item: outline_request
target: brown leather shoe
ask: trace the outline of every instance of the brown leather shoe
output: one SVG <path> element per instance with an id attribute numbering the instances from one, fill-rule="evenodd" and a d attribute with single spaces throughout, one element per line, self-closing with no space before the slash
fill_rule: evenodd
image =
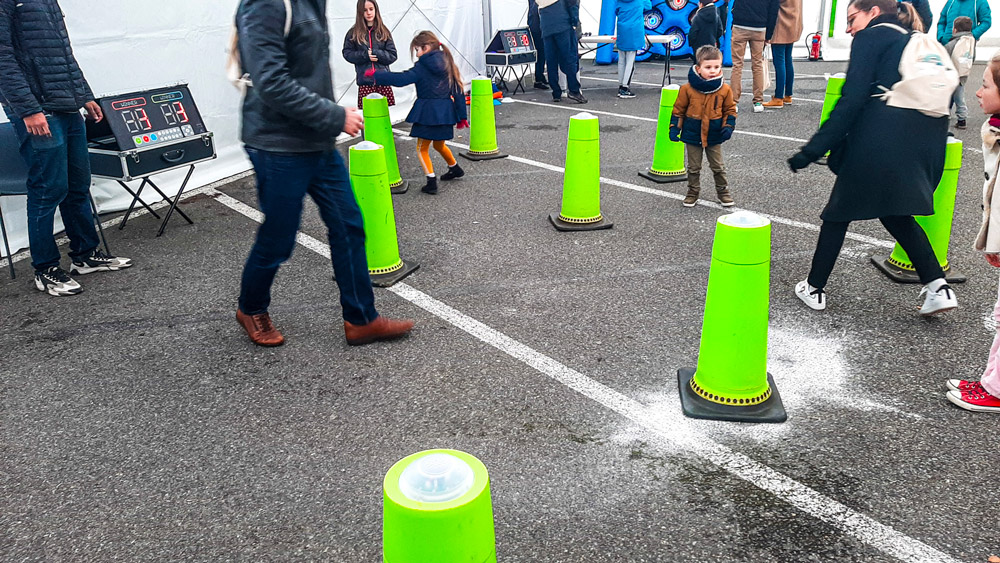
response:
<path id="1" fill-rule="evenodd" d="M 787 105 L 793 104 L 792 103 L 793 99 L 792 96 L 787 96 L 782 99 L 784 104 Z"/>
<path id="2" fill-rule="evenodd" d="M 779 108 L 783 107 L 784 103 L 782 98 L 772 98 L 770 101 L 763 103 L 763 107 L 774 108 Z"/>
<path id="3" fill-rule="evenodd" d="M 245 330 L 253 343 L 261 346 L 271 347 L 283 345 L 284 339 L 280 332 L 275 328 L 268 313 L 252 315 L 247 315 L 238 309 L 236 317 L 238 321 Z"/>
<path id="4" fill-rule="evenodd" d="M 345 335 L 349 345 L 357 346 L 379 341 L 389 340 L 401 337 L 409 333 L 415 323 L 410 320 L 394 320 L 380 316 L 373 321 L 364 325 L 355 325 L 345 321 L 344 325 Z"/>

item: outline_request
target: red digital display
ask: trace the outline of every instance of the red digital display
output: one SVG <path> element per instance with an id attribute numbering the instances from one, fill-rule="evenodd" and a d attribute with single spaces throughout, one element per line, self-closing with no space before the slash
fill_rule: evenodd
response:
<path id="1" fill-rule="evenodd" d="M 503 35 L 505 46 L 505 51 L 509 53 L 514 53 L 527 51 L 531 51 L 531 39 L 528 30 L 513 30 L 511 31 L 505 31 Z"/>

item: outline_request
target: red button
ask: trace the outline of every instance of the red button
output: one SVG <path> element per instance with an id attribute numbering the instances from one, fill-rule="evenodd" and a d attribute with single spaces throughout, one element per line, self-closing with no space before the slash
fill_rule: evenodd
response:
<path id="1" fill-rule="evenodd" d="M 149 142 L 150 141 L 150 137 L 148 136 L 144 136 L 143 139 L 145 142 Z"/>

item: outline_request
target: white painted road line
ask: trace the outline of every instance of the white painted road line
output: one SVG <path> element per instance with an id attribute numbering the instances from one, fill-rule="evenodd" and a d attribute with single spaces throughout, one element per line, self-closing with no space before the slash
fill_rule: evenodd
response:
<path id="1" fill-rule="evenodd" d="M 680 201 L 684 199 L 684 195 L 608 178 L 601 177 L 600 181 L 604 184 L 615 186 L 651 195 L 673 199 Z M 772 222 L 819 233 L 819 225 L 812 224 L 754 210 L 747 210 L 764 217 Z M 848 232 L 846 238 L 871 245 L 890 249 L 895 247 L 895 242 L 879 239 L 864 235 Z M 566 171 L 563 167 L 511 155 L 507 159 L 561 174 Z M 722 210 L 723 208 L 717 203 L 699 199 L 697 203 L 702 206 Z M 462 149 L 469 149 L 468 145 L 447 141 L 448 145 Z M 407 137 L 407 133 L 401 130 L 393 129 L 396 134 Z M 733 207 L 728 210 L 733 211 L 743 209 L 737 207 Z"/>
<path id="2" fill-rule="evenodd" d="M 603 78 L 588 76 L 581 76 L 581 78 L 597 81 L 610 82 L 618 83 L 619 79 L 607 78 Z M 648 83 L 636 81 L 632 81 L 631 84 L 646 86 L 661 87 L 661 84 L 657 83 Z M 805 98 L 794 97 L 793 100 L 817 103 L 823 104 L 823 100 L 817 100 Z M 752 96 L 752 93 L 743 93 L 744 96 L 748 95 Z M 798 74 L 795 78 L 799 78 Z"/>
<path id="3" fill-rule="evenodd" d="M 714 441 L 696 431 L 682 414 L 675 410 L 653 409 L 612 389 L 404 283 L 398 283 L 387 290 L 462 330 L 470 335 L 637 424 L 668 445 L 691 452 L 804 512 L 885 553 L 907 563 L 960 563 L 956 559 L 846 506 L 765 465 Z M 262 213 L 248 205 L 216 190 L 205 190 L 220 203 L 258 222 L 263 220 Z M 299 231 L 297 241 L 305 247 L 326 258 L 330 256 L 328 245 Z"/>

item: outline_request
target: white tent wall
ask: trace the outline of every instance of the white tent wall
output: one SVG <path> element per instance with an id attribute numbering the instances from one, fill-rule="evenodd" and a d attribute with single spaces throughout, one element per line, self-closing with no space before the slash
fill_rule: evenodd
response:
<path id="1" fill-rule="evenodd" d="M 214 132 L 219 158 L 197 165 L 189 190 L 251 168 L 239 141 L 240 97 L 224 76 L 225 53 L 238 0 L 175 0 L 167 4 L 154 0 L 104 0 L 98 3 L 84 0 L 60 0 L 76 56 L 96 95 L 127 92 L 187 81 L 208 129 Z M 466 80 L 484 71 L 484 50 L 483 3 L 470 0 L 381 0 L 380 5 L 385 23 L 392 29 L 400 58 L 391 68 L 400 72 L 413 66 L 408 47 L 411 39 L 420 30 L 428 29 L 436 33 L 452 51 Z M 355 69 L 341 57 L 344 36 L 354 23 L 356 0 L 328 0 L 328 15 L 331 26 L 331 50 L 337 99 L 344 106 L 356 105 Z M 4 197 L 2 205 L 12 252 L 27 247 L 25 197 Z M 113 181 L 95 180 L 93 194 L 101 212 L 125 209 L 132 199 Z M 414 86 L 395 89 L 396 106 L 391 111 L 394 120 L 403 120 L 415 96 Z M 172 172 L 157 177 L 157 183 L 169 194 L 176 193 L 184 173 Z M 57 213 L 57 231 L 62 228 Z M 6 120 L 0 111 L 0 122 Z"/>

